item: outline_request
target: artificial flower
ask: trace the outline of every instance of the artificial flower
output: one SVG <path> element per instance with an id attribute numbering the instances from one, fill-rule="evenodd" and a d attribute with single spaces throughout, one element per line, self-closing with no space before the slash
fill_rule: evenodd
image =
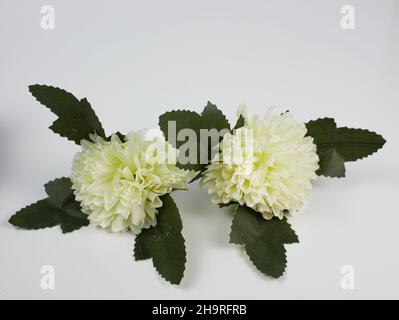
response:
<path id="1" fill-rule="evenodd" d="M 178 151 L 162 138 L 156 137 L 146 139 L 147 130 L 137 133 L 132 133 L 121 139 L 118 135 L 112 135 L 109 141 L 95 135 L 91 135 L 91 141 L 85 139 L 81 143 L 82 151 L 75 156 L 73 161 L 71 179 L 76 200 L 80 202 L 82 211 L 87 214 L 91 224 L 116 232 L 130 229 L 134 233 L 139 233 L 141 229 L 156 225 L 157 209 L 163 205 L 160 196 L 170 193 L 174 189 L 185 189 L 188 182 L 194 177 L 195 173 L 191 171 L 179 169 L 176 165 Z"/>
<path id="2" fill-rule="evenodd" d="M 270 219 L 275 216 L 281 219 L 288 213 L 296 212 L 305 204 L 308 192 L 311 188 L 311 180 L 315 178 L 319 160 L 313 138 L 306 136 L 307 130 L 304 123 L 296 122 L 288 112 L 281 113 L 275 108 L 270 108 L 263 119 L 256 116 L 249 115 L 245 108 L 238 111 L 245 119 L 245 125 L 231 133 L 227 133 L 217 147 L 218 152 L 205 172 L 201 184 L 208 187 L 208 193 L 213 194 L 212 201 L 217 204 L 226 204 L 232 202 L 249 207 L 262 214 L 265 219 Z"/>

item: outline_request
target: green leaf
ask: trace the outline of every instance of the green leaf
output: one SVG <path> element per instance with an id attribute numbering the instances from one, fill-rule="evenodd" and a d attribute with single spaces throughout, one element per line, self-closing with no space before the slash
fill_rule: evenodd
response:
<path id="1" fill-rule="evenodd" d="M 355 161 L 366 157 L 378 151 L 386 142 L 384 138 L 379 134 L 362 129 L 353 129 L 344 127 L 338 128 L 334 119 L 330 118 L 321 119 L 310 121 L 306 125 L 308 131 L 307 135 L 313 137 L 320 160 L 319 164 L 320 168 L 317 174 L 333 177 L 345 177 L 345 169 L 344 162 Z"/>
<path id="2" fill-rule="evenodd" d="M 80 204 L 76 200 L 67 205 L 62 208 L 62 212 L 60 215 L 60 222 L 61 228 L 63 233 L 68 233 L 81 228 L 82 227 L 89 225 L 89 221 L 86 214 L 84 214 L 81 210 Z"/>
<path id="3" fill-rule="evenodd" d="M 48 198 L 39 201 L 19 211 L 10 218 L 9 222 L 15 226 L 26 229 L 37 229 L 51 227 L 60 224 L 63 233 L 71 232 L 89 224 L 89 221 L 86 214 L 81 211 L 80 204 L 76 201 L 71 188 L 72 184 L 69 178 L 60 178 L 49 182 L 45 186 L 46 193 L 48 194 Z"/>
<path id="4" fill-rule="evenodd" d="M 226 117 L 221 110 L 218 109 L 217 106 L 208 101 L 207 105 L 204 108 L 201 114 L 202 121 L 205 129 L 216 129 L 220 131 L 224 129 L 226 129 L 230 130 L 230 125 Z"/>
<path id="5" fill-rule="evenodd" d="M 49 197 L 49 201 L 53 203 L 55 206 L 60 208 L 74 201 L 74 195 L 72 189 L 72 181 L 68 178 L 64 177 L 62 178 L 56 179 L 45 184 L 45 190 Z"/>
<path id="6" fill-rule="evenodd" d="M 337 128 L 336 121 L 332 118 L 320 118 L 322 119 L 312 120 L 310 121 L 306 124 L 308 135 L 313 137 L 319 134 L 321 134 L 329 132 L 334 132 Z"/>
<path id="7" fill-rule="evenodd" d="M 233 129 L 235 130 L 240 128 L 243 127 L 244 127 L 245 123 L 245 117 L 244 119 L 243 115 L 240 114 L 239 118 L 237 120 L 236 124 Z"/>
<path id="8" fill-rule="evenodd" d="M 117 131 L 118 132 L 114 133 L 122 142 L 125 142 L 126 138 L 126 135 L 122 134 L 121 132 Z M 107 140 L 110 140 L 111 138 L 112 137 L 108 137 Z"/>
<path id="9" fill-rule="evenodd" d="M 235 213 L 230 235 L 230 243 L 243 245 L 249 258 L 258 270 L 267 275 L 277 278 L 283 274 L 286 266 L 286 251 L 284 245 L 299 242 L 297 236 L 291 227 L 286 218 L 281 219 L 275 218 L 268 220 L 264 219 L 261 214 L 245 206 L 240 206 Z"/>
<path id="10" fill-rule="evenodd" d="M 213 157 L 214 153 L 213 152 L 214 147 L 223 139 L 223 135 L 227 132 L 231 131 L 229 122 L 223 113 L 215 105 L 208 101 L 207 105 L 203 110 L 201 114 L 202 125 L 202 129 L 217 130 L 217 139 L 213 139 L 209 136 L 206 143 L 204 143 L 206 139 L 201 139 L 201 135 L 199 143 L 200 147 L 200 157 L 201 161 L 205 163 L 201 170 L 201 174 L 205 169 Z M 202 157 L 202 155 L 207 155 L 207 157 Z"/>
<path id="11" fill-rule="evenodd" d="M 211 149 L 223 138 L 221 137 L 212 141 L 211 138 L 201 137 L 201 129 L 211 130 L 212 129 L 216 129 L 219 133 L 223 130 L 230 131 L 230 126 L 228 121 L 222 112 L 215 105 L 210 102 L 208 102 L 201 114 L 187 110 L 177 110 L 164 113 L 159 118 L 159 126 L 165 137 L 172 145 L 179 149 L 189 141 L 197 146 L 192 150 L 185 148 L 179 155 L 178 165 L 180 168 L 198 171 L 201 173 L 196 178 L 200 178 L 202 170 L 204 171 L 211 158 L 212 154 Z M 190 137 L 186 137 L 184 141 L 178 141 L 177 136 L 182 129 L 191 129 L 195 134 L 194 141 L 190 141 Z M 189 155 L 185 153 L 187 152 L 196 150 L 196 155 L 195 160 L 190 163 L 183 163 L 182 158 Z M 175 124 L 176 132 L 170 131 L 169 122 L 174 122 Z"/>
<path id="12" fill-rule="evenodd" d="M 337 178 L 345 177 L 346 170 L 345 167 L 344 160 L 340 154 L 334 149 L 329 149 L 323 152 L 319 152 L 319 169 L 317 172 L 318 175 L 322 175 L 328 177 L 339 177 Z"/>
<path id="13" fill-rule="evenodd" d="M 84 139 L 88 140 L 90 134 L 96 134 L 104 138 L 106 137 L 104 130 L 98 118 L 86 98 L 79 100 L 70 93 L 62 89 L 50 86 L 42 85 L 29 85 L 29 90 L 34 97 L 42 104 L 49 108 L 52 112 L 58 116 L 58 119 L 54 121 L 50 128 L 53 132 L 57 133 L 66 138 L 73 141 L 78 144 Z"/>
<path id="14" fill-rule="evenodd" d="M 195 112 L 186 110 L 178 110 L 164 113 L 159 118 L 159 126 L 165 137 L 172 145 L 178 149 L 182 147 L 182 145 L 188 143 L 190 138 L 186 137 L 184 141 L 178 141 L 177 136 L 181 130 L 189 128 L 195 132 L 197 138 L 202 125 L 201 115 Z M 185 152 L 180 152 L 178 162 L 179 160 L 178 166 L 183 169 L 190 170 L 199 171 L 204 169 L 204 165 L 200 163 L 199 159 L 200 147 L 197 139 L 197 144 L 195 149 L 197 153 L 196 163 L 182 163 L 181 158 L 186 155 Z M 176 131 L 169 132 L 169 123 L 174 123 Z"/>
<path id="15" fill-rule="evenodd" d="M 322 152 L 330 149 L 334 149 L 344 158 L 345 162 L 358 160 L 366 157 L 376 152 L 381 148 L 382 148 L 386 141 L 382 136 L 370 131 L 361 129 L 337 128 L 335 132 L 331 133 L 319 134 L 314 137 L 318 148 Z"/>
<path id="16" fill-rule="evenodd" d="M 59 214 L 59 210 L 47 199 L 43 199 L 22 209 L 12 216 L 9 220 L 10 223 L 15 226 L 26 229 L 39 229 L 43 228 L 52 227 L 60 223 Z"/>
<path id="17" fill-rule="evenodd" d="M 162 277 L 173 284 L 178 284 L 180 283 L 184 273 L 186 258 L 184 239 L 181 233 L 182 228 L 182 224 L 178 209 L 171 196 L 168 194 L 161 197 L 163 205 L 159 210 L 157 218 L 157 225 L 148 229 L 144 229 L 136 238 L 134 252 L 135 260 L 142 260 L 152 258 L 154 266 Z"/>

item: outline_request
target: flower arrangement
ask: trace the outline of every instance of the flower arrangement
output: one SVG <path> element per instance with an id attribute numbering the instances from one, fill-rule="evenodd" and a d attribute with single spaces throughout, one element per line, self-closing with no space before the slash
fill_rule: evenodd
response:
<path id="1" fill-rule="evenodd" d="M 345 162 L 358 160 L 367 157 L 383 147 L 385 140 L 381 135 L 366 130 L 338 127 L 333 118 L 323 118 L 304 123 L 296 122 L 288 111 L 282 113 L 276 108 L 269 109 L 263 119 L 250 114 L 245 106 L 240 106 L 235 126 L 231 127 L 226 117 L 215 105 L 209 102 L 201 113 L 185 110 L 170 111 L 159 116 L 159 126 L 164 136 L 152 136 L 150 129 L 123 134 L 119 132 L 107 135 L 94 111 L 86 98 L 80 100 L 65 90 L 45 85 L 33 85 L 28 88 L 33 96 L 58 117 L 50 127 L 52 131 L 80 145 L 82 149 L 73 158 L 71 175 L 48 182 L 45 186 L 47 197 L 20 210 L 11 217 L 9 222 L 17 227 L 25 229 L 39 229 L 60 225 L 62 232 L 67 233 L 89 225 L 105 229 L 111 232 L 130 232 L 135 235 L 134 256 L 136 260 L 152 259 L 154 266 L 163 278 L 173 284 L 180 284 L 184 274 L 186 258 L 185 242 L 181 232 L 183 227 L 178 209 L 171 195 L 174 190 L 187 189 L 190 182 L 200 179 L 200 183 L 212 196 L 212 202 L 222 207 L 232 207 L 233 217 L 229 242 L 242 246 L 252 262 L 262 273 L 277 278 L 283 274 L 287 264 L 285 245 L 300 241 L 288 221 L 289 217 L 303 208 L 314 179 L 320 176 L 341 178 L 346 176 Z"/>

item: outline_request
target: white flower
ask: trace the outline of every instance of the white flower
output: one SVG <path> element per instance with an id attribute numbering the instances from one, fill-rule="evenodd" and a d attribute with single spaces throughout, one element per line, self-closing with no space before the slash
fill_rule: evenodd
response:
<path id="1" fill-rule="evenodd" d="M 248 206 L 261 213 L 265 219 L 271 219 L 274 215 L 282 219 L 285 213 L 292 213 L 298 210 L 305 204 L 308 192 L 311 188 L 311 179 L 315 178 L 319 160 L 313 138 L 306 136 L 307 130 L 304 123 L 296 123 L 288 112 L 283 114 L 279 113 L 277 109 L 271 108 L 266 114 L 264 119 L 254 116 L 250 116 L 241 105 L 239 111 L 245 120 L 245 126 L 237 130 L 233 134 L 227 133 L 218 147 L 218 152 L 207 169 L 201 181 L 201 185 L 207 186 L 209 193 L 213 194 L 212 201 L 218 204 L 233 202 Z"/>
<path id="2" fill-rule="evenodd" d="M 82 211 L 87 214 L 91 224 L 108 229 L 113 232 L 123 231 L 129 229 L 135 233 L 139 233 L 141 229 L 156 225 L 157 208 L 162 206 L 161 196 L 170 192 L 174 189 L 183 189 L 187 187 L 187 182 L 195 176 L 194 172 L 183 170 L 176 167 L 177 150 L 162 138 L 153 137 L 150 141 L 143 136 L 147 133 L 144 131 L 127 135 L 125 141 L 121 141 L 117 135 L 113 135 L 109 142 L 96 135 L 90 137 L 92 141 L 83 140 L 81 143 L 82 151 L 77 154 L 73 161 L 71 178 L 76 199 L 81 202 Z"/>

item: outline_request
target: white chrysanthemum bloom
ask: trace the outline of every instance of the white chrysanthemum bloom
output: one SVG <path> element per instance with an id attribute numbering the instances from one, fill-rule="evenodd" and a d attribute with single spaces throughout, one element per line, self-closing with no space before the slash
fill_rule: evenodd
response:
<path id="1" fill-rule="evenodd" d="M 308 192 L 311 188 L 311 179 L 315 179 L 319 160 L 313 138 L 306 136 L 307 130 L 305 124 L 295 122 L 288 112 L 282 114 L 275 108 L 269 109 L 264 118 L 248 115 L 245 108 L 239 107 L 239 113 L 245 118 L 245 126 L 232 133 L 225 134 L 221 143 L 217 146 L 218 152 L 205 172 L 200 184 L 208 187 L 208 193 L 213 194 L 212 201 L 217 204 L 225 204 L 232 202 L 247 206 L 261 213 L 265 219 L 271 219 L 274 215 L 281 219 L 287 213 L 292 213 L 298 210 L 305 204 Z"/>
<path id="2" fill-rule="evenodd" d="M 185 189 L 188 182 L 195 176 L 195 172 L 179 169 L 176 165 L 178 151 L 162 138 L 156 137 L 149 139 L 144 138 L 148 131 L 142 131 L 138 133 L 130 133 L 123 142 L 117 135 L 112 135 L 109 142 L 94 134 L 90 137 L 92 141 L 82 140 L 81 145 L 82 151 L 77 154 L 73 161 L 71 178 L 76 199 L 81 202 L 82 211 L 87 214 L 91 224 L 105 228 L 113 232 L 125 231 L 129 229 L 135 233 L 139 233 L 141 229 L 156 225 L 157 208 L 162 206 L 161 196 L 170 192 L 174 189 Z"/>

